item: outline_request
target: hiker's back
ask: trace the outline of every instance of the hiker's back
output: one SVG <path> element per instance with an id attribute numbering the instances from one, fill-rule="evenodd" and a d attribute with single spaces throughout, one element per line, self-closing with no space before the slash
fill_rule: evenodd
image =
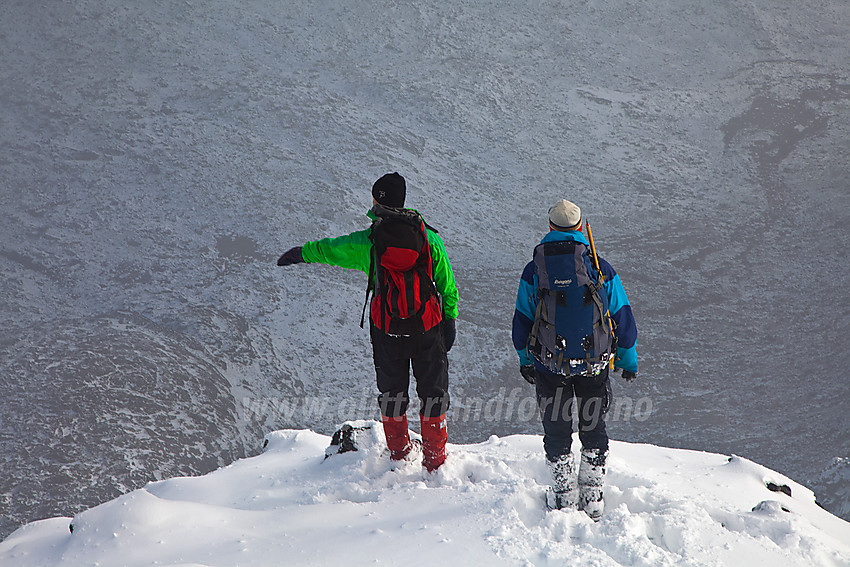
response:
<path id="1" fill-rule="evenodd" d="M 537 309 L 528 345 L 529 351 L 542 365 L 552 372 L 567 375 L 585 374 L 596 375 L 607 365 L 612 347 L 612 334 L 608 317 L 608 299 L 602 288 L 601 278 L 593 266 L 585 243 L 573 240 L 561 240 L 542 243 L 535 248 L 533 258 L 538 278 Z"/>
<path id="2" fill-rule="evenodd" d="M 377 205 L 372 210 L 376 217 L 371 229 L 372 253 L 372 267 L 370 271 L 370 285 L 374 292 L 371 305 L 370 314 L 373 324 L 383 332 L 390 335 L 409 336 L 424 333 L 442 321 L 437 292 L 433 280 L 433 267 L 426 226 L 419 214 L 411 209 L 394 209 Z"/>

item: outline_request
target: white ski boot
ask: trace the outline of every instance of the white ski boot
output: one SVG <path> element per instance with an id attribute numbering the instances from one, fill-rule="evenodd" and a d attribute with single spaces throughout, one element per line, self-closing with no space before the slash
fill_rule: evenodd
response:
<path id="1" fill-rule="evenodd" d="M 593 521 L 598 521 L 602 516 L 604 509 L 603 489 L 608 451 L 599 449 L 583 449 L 581 451 L 581 461 L 578 474 L 578 508 L 584 511 Z"/>
<path id="2" fill-rule="evenodd" d="M 556 461 L 551 461 L 547 459 L 553 482 L 546 492 L 546 502 L 548 510 L 575 509 L 577 506 L 577 502 L 578 496 L 576 488 L 576 479 L 574 461 L 571 453 L 559 457 Z"/>

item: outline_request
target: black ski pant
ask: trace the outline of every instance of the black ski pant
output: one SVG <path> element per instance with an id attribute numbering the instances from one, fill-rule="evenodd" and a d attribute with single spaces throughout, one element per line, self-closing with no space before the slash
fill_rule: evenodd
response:
<path id="1" fill-rule="evenodd" d="M 438 324 L 423 334 L 414 336 L 394 336 L 385 334 L 372 324 L 370 330 L 379 395 L 378 401 L 382 415 L 389 417 L 398 417 L 407 413 L 409 402 L 408 395 L 411 365 L 416 383 L 416 391 L 421 403 L 420 414 L 426 417 L 439 417 L 447 412 L 449 405 L 448 382 L 448 362 L 442 332 L 442 324 Z"/>
<path id="2" fill-rule="evenodd" d="M 543 443 L 547 458 L 551 461 L 557 461 L 561 457 L 570 453 L 573 430 L 573 415 L 577 417 L 579 438 L 583 448 L 607 450 L 609 442 L 605 421 L 611 398 L 610 382 L 607 368 L 595 377 L 577 376 L 568 377 L 551 373 L 537 367 L 535 380 L 537 399 L 544 431 Z"/>

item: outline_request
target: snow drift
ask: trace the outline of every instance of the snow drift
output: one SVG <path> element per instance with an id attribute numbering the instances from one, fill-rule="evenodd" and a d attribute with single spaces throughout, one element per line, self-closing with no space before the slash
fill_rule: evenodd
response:
<path id="1" fill-rule="evenodd" d="M 393 469 L 384 448 L 383 432 L 377 422 L 366 421 L 357 441 L 360 451 L 324 456 L 331 438 L 306 430 L 284 430 L 268 434 L 262 455 L 244 459 L 204 476 L 156 482 L 70 518 L 56 518 L 25 525 L 0 544 L 0 562 L 5 566 L 54 565 L 306 565 L 425 564 L 545 565 L 577 562 L 583 565 L 849 565 L 850 561 L 850 524 L 818 507 L 809 489 L 765 467 L 739 457 L 620 442 L 612 444 L 606 491 L 607 514 L 596 524 L 579 511 L 545 511 L 543 497 L 548 478 L 539 435 L 516 435 L 469 445 L 449 444 L 449 459 L 434 476 L 424 473 L 418 461 Z"/>

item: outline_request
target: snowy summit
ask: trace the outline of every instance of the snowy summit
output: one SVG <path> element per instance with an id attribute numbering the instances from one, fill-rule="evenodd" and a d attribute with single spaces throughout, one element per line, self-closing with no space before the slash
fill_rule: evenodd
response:
<path id="1" fill-rule="evenodd" d="M 239 566 L 400 564 L 407 565 L 850 565 L 850 524 L 818 507 L 810 490 L 771 470 L 743 458 L 613 441 L 606 489 L 606 515 L 597 523 L 578 511 L 545 511 L 544 492 L 549 479 L 538 435 L 515 435 L 471 445 L 450 444 L 448 461 L 434 474 L 425 473 L 417 461 L 392 468 L 384 443 L 382 428 L 378 422 L 357 421 L 356 451 L 334 454 L 331 438 L 306 430 L 282 430 L 267 436 L 263 454 L 240 461 L 205 476 L 159 481 L 69 518 L 55 518 L 26 525 L 0 544 L 0 564 L 7 566 L 150 565 Z"/>

